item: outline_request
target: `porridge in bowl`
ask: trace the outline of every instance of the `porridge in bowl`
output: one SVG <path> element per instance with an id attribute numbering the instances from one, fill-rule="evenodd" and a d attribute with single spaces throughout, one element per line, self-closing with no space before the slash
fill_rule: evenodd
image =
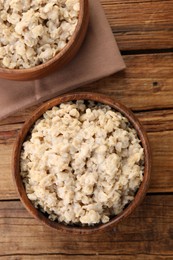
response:
<path id="1" fill-rule="evenodd" d="M 34 125 L 22 147 L 20 169 L 21 174 L 27 195 L 35 207 L 48 214 L 49 218 L 53 221 L 61 222 L 70 225 L 74 224 L 91 226 L 97 224 L 109 222 L 110 219 L 122 212 L 127 205 L 133 200 L 138 189 L 143 180 L 144 168 L 144 151 L 136 131 L 131 125 L 127 118 L 109 106 L 91 101 L 80 101 L 63 103 L 47 111 Z"/>
<path id="2" fill-rule="evenodd" d="M 5 68 L 16 69 L 24 69 L 34 67 L 46 62 L 52 58 L 64 48 L 69 41 L 74 32 L 78 22 L 80 6 L 79 0 L 48 0 L 50 1 L 42 0 L 0 0 L 0 25 L 1 29 L 0 34 L 0 66 Z"/>

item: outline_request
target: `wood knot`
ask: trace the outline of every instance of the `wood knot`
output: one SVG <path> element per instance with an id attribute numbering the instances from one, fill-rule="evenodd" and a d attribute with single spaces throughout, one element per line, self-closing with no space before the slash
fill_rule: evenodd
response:
<path id="1" fill-rule="evenodd" d="M 153 87 L 153 92 L 156 93 L 161 91 L 161 87 L 159 83 L 160 82 L 155 81 L 152 83 Z"/>
<path id="2" fill-rule="evenodd" d="M 156 81 L 153 82 L 153 87 L 156 87 L 160 84 Z"/>

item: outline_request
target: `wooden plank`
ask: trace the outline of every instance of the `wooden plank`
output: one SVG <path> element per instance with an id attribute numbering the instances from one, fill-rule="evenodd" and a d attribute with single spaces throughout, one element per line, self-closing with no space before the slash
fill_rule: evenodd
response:
<path id="1" fill-rule="evenodd" d="M 141 254 L 137 255 L 136 254 L 130 255 L 97 255 L 75 255 L 77 254 L 71 255 L 52 254 L 48 254 L 44 255 L 43 254 L 39 255 L 29 255 L 23 254 L 25 255 L 16 255 L 10 256 L 12 255 L 4 256 L 0 256 L 0 259 L 7 260 L 55 260 L 53 259 L 60 260 L 104 260 L 135 260 L 133 259 L 140 260 L 171 260 L 173 259 L 172 256 L 168 256 L 148 255 Z"/>
<path id="2" fill-rule="evenodd" d="M 173 148 L 173 109 L 168 111 L 156 111 L 144 113 L 137 113 L 137 115 L 145 127 L 148 132 L 148 134 L 151 145 L 153 157 L 153 167 L 151 179 L 150 192 L 173 192 Z M 0 199 L 14 199 L 18 198 L 13 182 L 11 172 L 11 162 L 12 150 L 16 136 L 22 125 L 23 124 L 13 124 L 9 125 L 4 125 L 0 126 L 0 176 L 1 180 L 0 185 Z"/>
<path id="3" fill-rule="evenodd" d="M 104 9 L 109 22 L 114 33 L 116 39 L 121 50 L 135 50 L 158 49 L 162 49 L 173 48 L 173 32 L 172 28 L 173 22 L 173 1 L 171 0 L 110 0 L 101 0 Z"/>
<path id="4" fill-rule="evenodd" d="M 109 255 L 114 255 L 119 256 L 128 255 L 132 256 L 140 254 L 144 255 L 154 255 L 155 259 L 161 255 L 163 260 L 168 256 L 173 257 L 173 195 L 161 196 L 150 195 L 146 197 L 145 201 L 143 203 L 130 218 L 122 223 L 116 228 L 106 233 L 101 233 L 83 236 L 76 235 L 70 236 L 44 226 L 28 214 L 20 202 L 0 202 L 0 245 L 0 256 L 10 255 L 35 254 L 60 254 Z"/>
<path id="5" fill-rule="evenodd" d="M 22 123 L 30 117 L 32 112 L 37 108 L 38 108 L 39 105 L 35 105 L 37 106 L 33 106 L 26 109 L 22 109 L 19 111 L 6 118 L 2 120 L 0 120 L 0 126 L 3 125 L 13 124 L 18 123 Z"/>
<path id="6" fill-rule="evenodd" d="M 13 124 L 9 126 L 7 125 L 2 126 L 4 127 L 0 127 L 0 199 L 13 199 L 18 197 L 15 190 L 12 177 L 11 166 L 11 160 L 13 148 L 13 145 L 16 138 L 18 132 L 21 127 L 21 125 L 17 124 L 13 125 Z"/>
<path id="7" fill-rule="evenodd" d="M 149 132 L 153 132 L 158 131 L 156 132 L 165 131 L 173 130 L 173 111 L 172 109 L 168 110 L 170 109 L 166 110 L 152 111 L 145 112 L 141 112 L 137 113 L 136 114 L 138 118 L 142 123 L 147 131 Z"/>
<path id="8" fill-rule="evenodd" d="M 153 163 L 151 179 L 150 192 L 172 192 L 173 190 L 173 148 L 172 150 L 173 144 L 173 131 L 164 131 L 166 132 L 151 133 L 149 134 L 149 138 L 152 150 L 152 157 Z"/>
<path id="9" fill-rule="evenodd" d="M 127 69 L 125 71 L 118 73 L 114 75 L 93 83 L 84 87 L 79 88 L 77 91 L 90 91 L 103 93 L 114 97 L 135 111 L 142 110 L 158 109 L 169 108 L 173 108 L 173 79 L 172 75 L 173 67 L 173 53 L 169 53 L 165 54 L 136 55 L 132 56 L 124 56 L 125 61 L 127 65 Z M 0 121 L 0 125 L 10 124 L 14 123 L 23 122 L 29 117 L 31 113 L 37 106 L 28 109 L 22 110 L 6 119 Z"/>
<path id="10" fill-rule="evenodd" d="M 140 110 L 145 110 L 171 108 L 173 107 L 173 79 L 172 75 L 173 67 L 173 53 L 165 53 L 163 54 L 139 55 L 128 56 L 124 56 L 127 68 L 124 72 L 117 73 L 112 76 L 93 83 L 87 86 L 81 88 L 78 90 L 85 91 L 90 91 L 103 93 L 114 97 L 135 111 Z"/>

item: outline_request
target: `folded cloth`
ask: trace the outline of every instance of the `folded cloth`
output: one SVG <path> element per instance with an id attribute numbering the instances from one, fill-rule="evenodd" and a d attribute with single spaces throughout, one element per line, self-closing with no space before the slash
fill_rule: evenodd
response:
<path id="1" fill-rule="evenodd" d="M 35 105 L 61 94 L 78 87 L 97 80 L 110 75 L 125 68 L 125 65 L 119 51 L 113 35 L 99 0 L 89 0 L 90 10 L 90 21 L 87 34 L 83 44 L 75 58 L 70 63 L 60 70 L 56 71 L 48 76 L 44 78 L 36 80 L 23 82 L 17 81 L 11 81 L 3 79 L 0 79 L 0 119 L 4 118 L 13 113 L 19 110 L 30 106 Z"/>

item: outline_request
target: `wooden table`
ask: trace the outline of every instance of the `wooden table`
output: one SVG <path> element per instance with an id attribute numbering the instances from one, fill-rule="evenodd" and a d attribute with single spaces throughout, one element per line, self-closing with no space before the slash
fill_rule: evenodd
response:
<path id="1" fill-rule="evenodd" d="M 10 161 L 12 149 L 17 133 L 34 108 L 22 111 L 0 122 L 0 259 L 63 259 L 89 259 L 141 260 L 145 259 L 154 260 L 173 259 L 173 0 L 101 0 L 114 34 L 127 65 L 127 70 L 80 89 L 101 92 L 115 97 L 133 110 L 144 125 L 148 133 L 153 153 L 153 165 L 151 186 L 144 202 L 130 218 L 108 233 L 98 234 L 90 236 L 69 236 L 48 228 L 39 223 L 29 215 L 20 202 L 14 187 L 11 174 Z"/>

